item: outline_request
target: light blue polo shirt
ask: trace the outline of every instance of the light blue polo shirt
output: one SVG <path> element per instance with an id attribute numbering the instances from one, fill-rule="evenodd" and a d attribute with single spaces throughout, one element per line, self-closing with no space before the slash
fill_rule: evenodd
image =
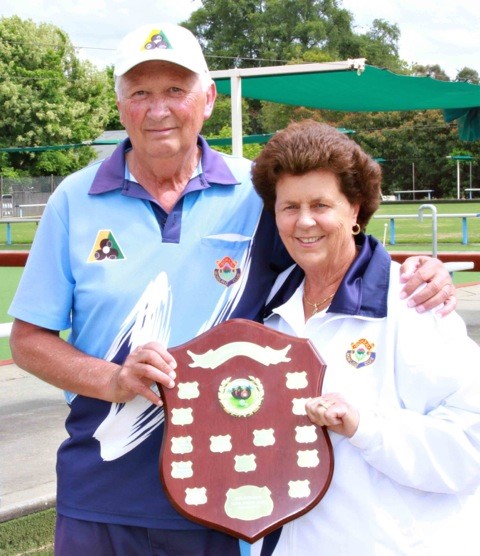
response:
<path id="1" fill-rule="evenodd" d="M 233 317 L 256 318 L 277 274 L 289 264 L 275 230 L 273 218 L 263 211 L 261 201 L 253 189 L 250 179 L 250 161 L 214 152 L 200 136 L 199 145 L 202 150 L 201 173 L 192 178 L 180 200 L 168 215 L 137 182 L 126 179 L 125 152 L 132 146 L 126 139 L 106 161 L 90 166 L 68 177 L 52 195 L 42 218 L 18 289 L 9 311 L 13 317 L 53 330 L 71 329 L 70 343 L 85 353 L 121 363 L 136 346 L 155 339 L 170 347 L 181 344 L 223 321 Z M 57 506 L 60 513 L 74 518 L 115 523 L 178 529 L 200 527 L 179 516 L 166 499 L 159 481 L 158 459 L 163 429 L 163 411 L 140 398 L 126 404 L 113 404 L 81 396 L 71 396 L 71 411 L 66 424 L 70 437 L 59 449 Z"/>

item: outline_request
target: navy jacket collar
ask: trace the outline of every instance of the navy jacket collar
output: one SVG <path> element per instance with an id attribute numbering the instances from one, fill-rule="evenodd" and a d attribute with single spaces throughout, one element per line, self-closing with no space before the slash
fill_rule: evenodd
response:
<path id="1" fill-rule="evenodd" d="M 357 237 L 357 244 L 360 248 L 360 252 L 345 275 L 329 307 L 327 312 L 378 318 L 384 318 L 387 314 L 387 303 L 391 258 L 382 245 L 374 237 L 361 234 Z M 302 269 L 296 265 L 278 291 L 265 307 L 263 313 L 263 318 L 267 318 L 275 308 L 283 304 L 291 297 L 303 280 L 305 275 Z"/>

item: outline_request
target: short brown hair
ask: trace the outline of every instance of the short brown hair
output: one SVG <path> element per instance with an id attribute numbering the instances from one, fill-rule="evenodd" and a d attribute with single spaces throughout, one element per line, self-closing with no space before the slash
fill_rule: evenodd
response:
<path id="1" fill-rule="evenodd" d="M 331 126 L 311 120 L 291 123 L 288 127 L 274 135 L 253 162 L 252 171 L 252 180 L 256 190 L 261 197 L 267 210 L 273 212 L 276 198 L 276 184 L 282 175 L 303 175 L 311 171 L 322 169 L 330 170 L 338 176 L 341 190 L 351 204 L 358 203 L 360 207 L 357 221 L 363 231 L 380 202 L 381 184 L 381 169 L 379 164 L 363 151 L 357 143 Z"/>

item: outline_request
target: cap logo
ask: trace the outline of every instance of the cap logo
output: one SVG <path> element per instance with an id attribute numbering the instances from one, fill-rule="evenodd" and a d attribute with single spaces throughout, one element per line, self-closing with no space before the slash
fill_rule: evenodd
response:
<path id="1" fill-rule="evenodd" d="M 152 50 L 157 48 L 160 49 L 173 49 L 168 39 L 164 33 L 160 30 L 153 30 L 149 35 L 145 43 L 142 48 L 146 50 Z"/>

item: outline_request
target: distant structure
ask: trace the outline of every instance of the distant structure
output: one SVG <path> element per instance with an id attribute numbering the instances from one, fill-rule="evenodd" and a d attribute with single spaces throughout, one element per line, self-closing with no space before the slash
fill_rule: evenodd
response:
<path id="1" fill-rule="evenodd" d="M 96 159 L 91 162 L 95 162 L 99 160 L 102 160 L 112 154 L 116 147 L 118 143 L 127 137 L 127 132 L 124 129 L 120 130 L 105 131 L 98 137 L 94 141 L 100 143 L 104 141 L 107 144 L 98 144 L 92 145 L 93 149 L 96 151 L 97 155 Z"/>

